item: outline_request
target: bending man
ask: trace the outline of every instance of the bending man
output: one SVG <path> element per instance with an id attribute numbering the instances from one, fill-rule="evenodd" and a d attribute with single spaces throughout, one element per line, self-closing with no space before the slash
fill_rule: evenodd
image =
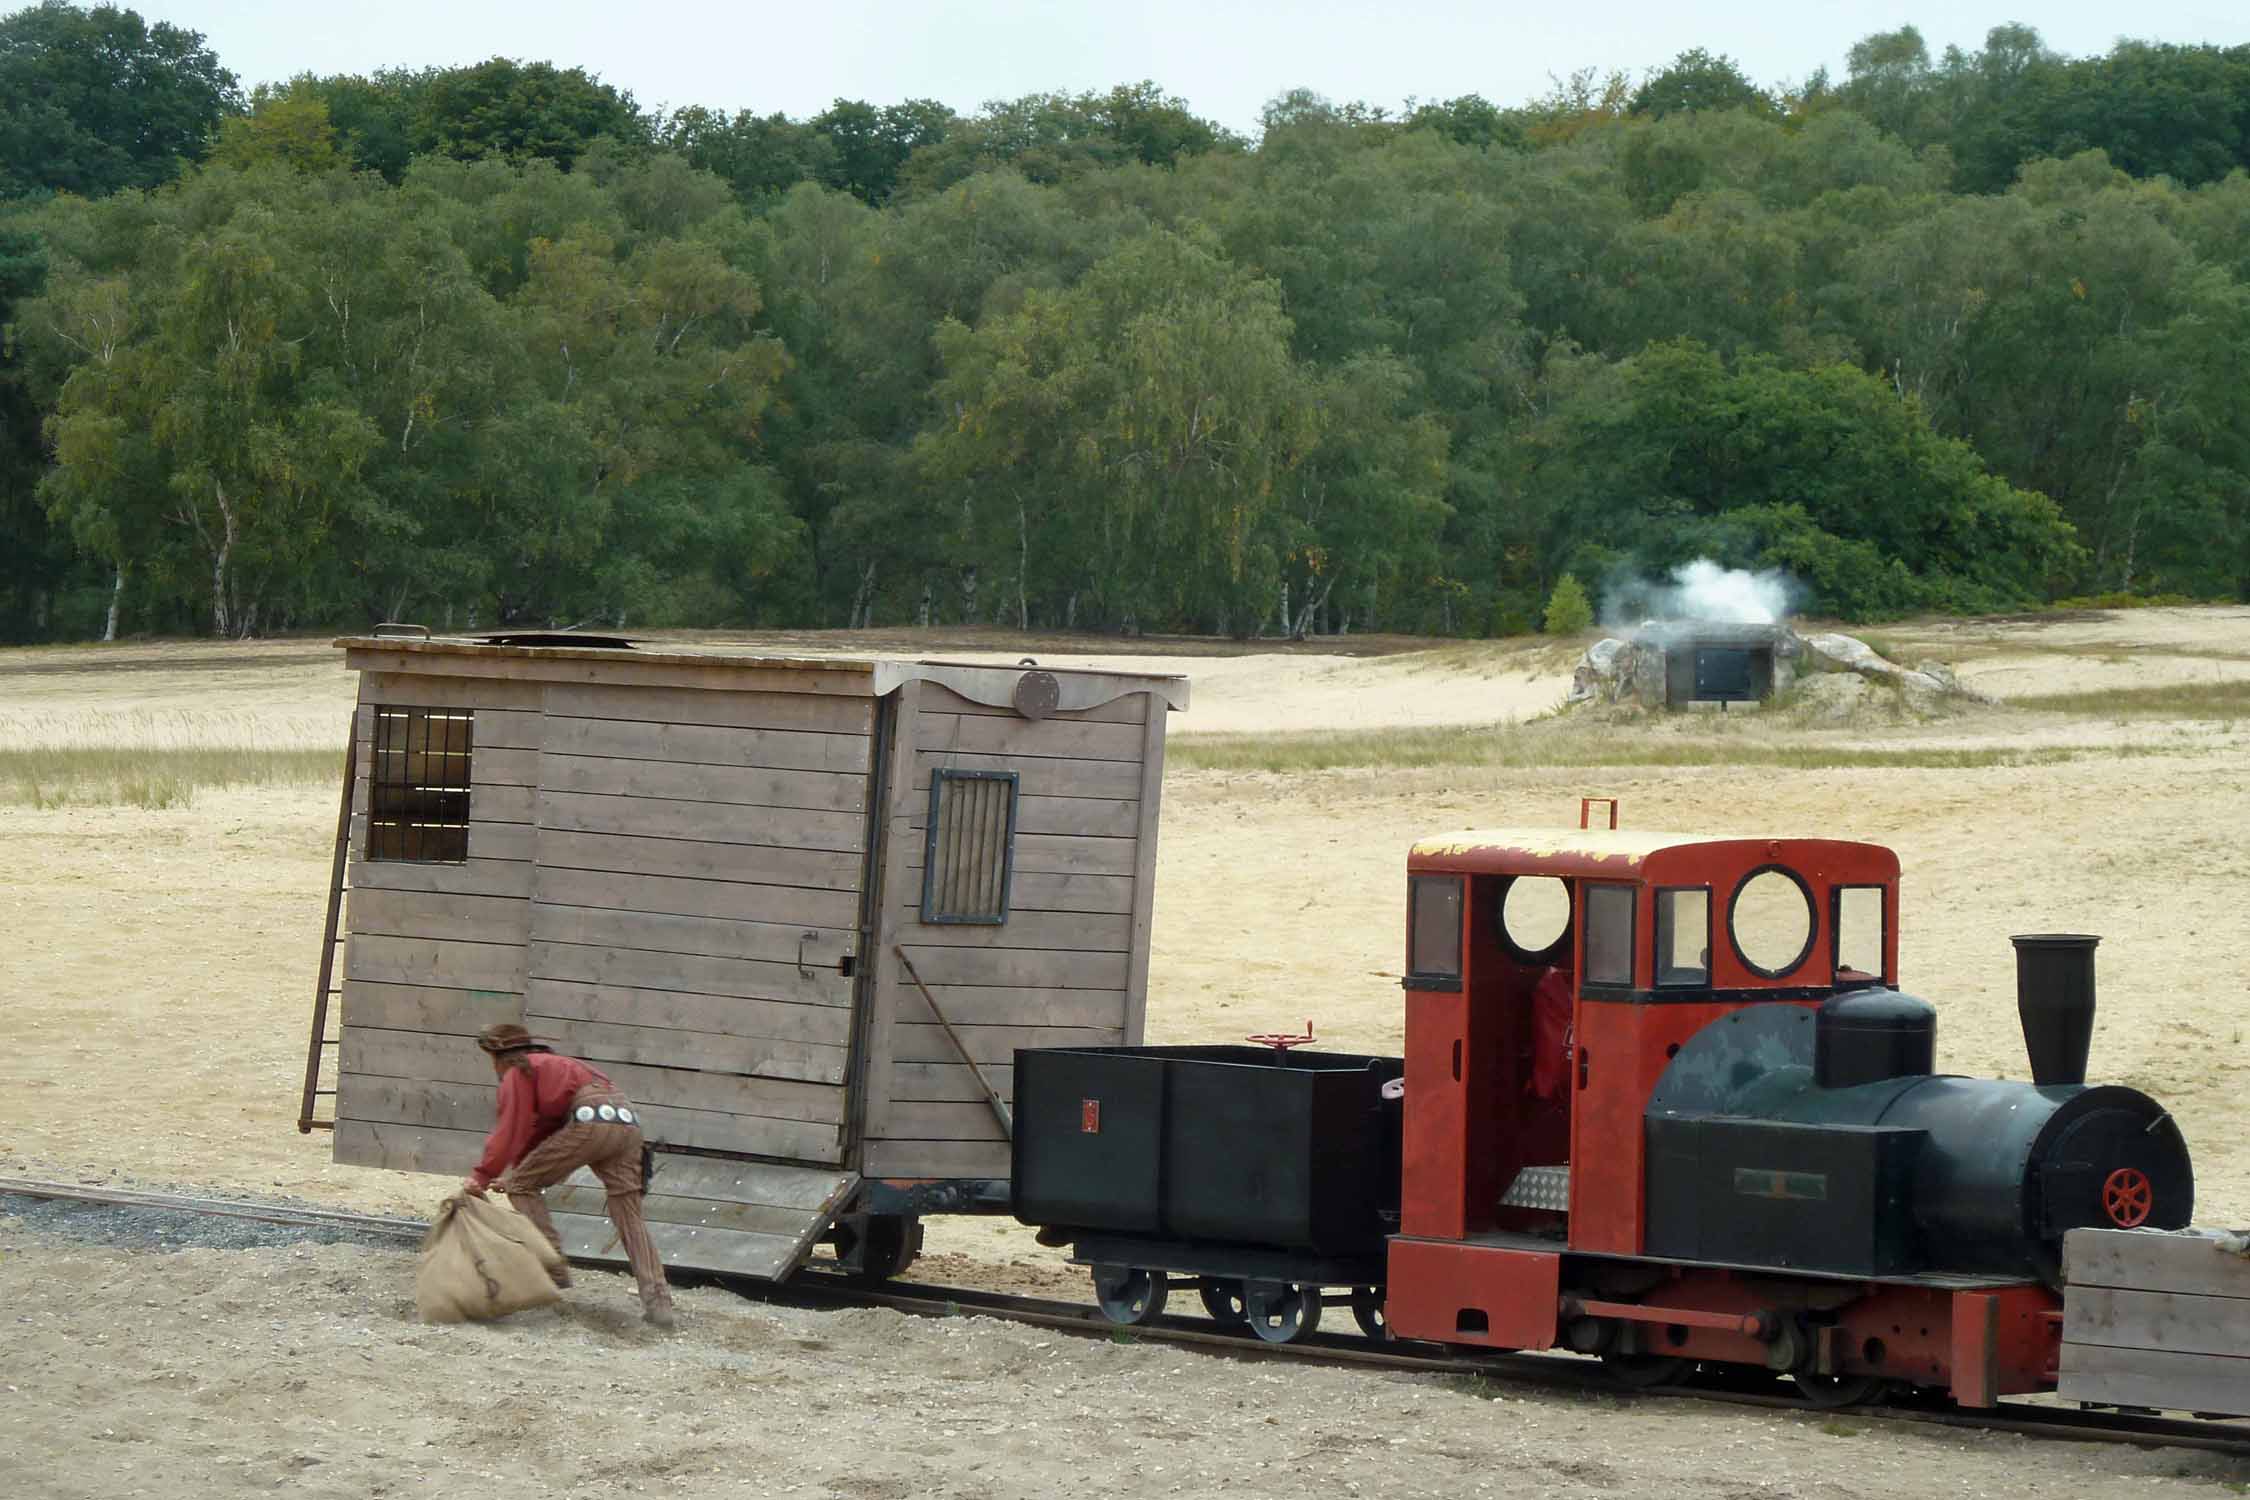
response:
<path id="1" fill-rule="evenodd" d="M 643 1215 L 643 1140 L 635 1110 L 608 1077 L 580 1060 L 557 1054 L 516 1024 L 486 1026 L 477 1039 L 500 1079 L 496 1123 L 478 1165 L 463 1187 L 478 1198 L 495 1187 L 560 1250 L 560 1240 L 542 1193 L 582 1166 L 590 1168 L 605 1189 L 607 1209 L 636 1280 L 646 1322 L 664 1329 L 674 1325 L 671 1294 Z M 558 1285 L 569 1285 L 568 1271 L 557 1272 Z"/>

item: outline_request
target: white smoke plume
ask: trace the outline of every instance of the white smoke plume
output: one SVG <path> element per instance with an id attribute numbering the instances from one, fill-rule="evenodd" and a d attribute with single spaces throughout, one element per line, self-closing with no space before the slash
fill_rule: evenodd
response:
<path id="1" fill-rule="evenodd" d="M 1614 628 L 1629 627 L 1647 621 L 1687 620 L 1736 624 L 1773 624 L 1789 613 L 1797 588 L 1793 581 L 1779 571 L 1754 572 L 1724 568 L 1708 559 L 1697 559 L 1673 569 L 1670 585 L 1639 578 L 1614 580 L 1605 591 L 1602 612 L 1604 625 Z"/>

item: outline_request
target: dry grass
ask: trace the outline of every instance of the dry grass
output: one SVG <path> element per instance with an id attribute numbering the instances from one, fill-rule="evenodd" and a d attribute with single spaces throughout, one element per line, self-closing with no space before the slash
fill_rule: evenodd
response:
<path id="1" fill-rule="evenodd" d="M 1470 728 L 1414 728 L 1345 733 L 1177 735 L 1167 745 L 1167 763 L 1181 768 L 1286 773 L 1349 768 L 1406 769 L 1461 767 L 1564 769 L 1583 767 L 1770 767 L 1800 770 L 1851 768 L 1912 769 L 1973 769 L 2057 764 L 2085 756 L 2125 752 L 2061 747 L 2013 748 L 1908 747 L 1874 748 L 1839 743 L 1785 742 L 1747 738 L 1687 738 L 1664 733 L 1574 732 L 1551 723 Z"/>
<path id="2" fill-rule="evenodd" d="M 0 748 L 0 801 L 43 809 L 77 805 L 130 805 L 151 810 L 189 807 L 200 790 L 246 786 L 335 782 L 341 771 L 341 748 L 322 749 L 51 747 L 38 749 Z"/>
<path id="3" fill-rule="evenodd" d="M 282 711 L 269 708 L 150 708 L 106 709 L 75 705 L 0 713 L 0 752 L 70 749 L 132 750 L 156 753 L 201 750 L 231 751 L 328 750 L 340 757 L 348 723 L 342 714 L 330 712 Z"/>
<path id="4" fill-rule="evenodd" d="M 2110 719 L 2161 718 L 2203 721 L 2230 720 L 2250 714 L 2250 680 L 2210 680 L 2020 696 L 2009 700 L 2012 707 Z"/>

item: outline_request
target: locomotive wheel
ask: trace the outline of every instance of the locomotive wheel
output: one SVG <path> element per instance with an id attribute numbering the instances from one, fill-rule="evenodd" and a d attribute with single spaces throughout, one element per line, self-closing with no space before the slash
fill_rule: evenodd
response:
<path id="1" fill-rule="evenodd" d="M 1684 1382 L 1692 1371 L 1695 1362 L 1684 1357 L 1652 1354 L 1606 1354 L 1601 1358 L 1611 1377 L 1626 1388 L 1638 1390 Z"/>
<path id="2" fill-rule="evenodd" d="M 1243 1283 L 1239 1280 L 1215 1279 L 1206 1283 L 1200 1290 L 1200 1296 L 1205 1310 L 1214 1321 L 1231 1329 L 1239 1329 L 1247 1325 L 1248 1315 Z"/>
<path id="3" fill-rule="evenodd" d="M 1276 1343 L 1292 1342 L 1313 1333 L 1319 1325 L 1321 1304 L 1319 1288 L 1297 1284 L 1252 1281 L 1245 1284 L 1245 1308 L 1249 1327 L 1263 1340 Z"/>
<path id="4" fill-rule="evenodd" d="M 1168 1286 L 1162 1275 L 1144 1269 L 1110 1265 L 1094 1267 L 1093 1277 L 1097 1302 L 1104 1315 L 1112 1322 L 1127 1325 L 1146 1323 L 1161 1315 L 1167 1299 Z"/>
<path id="5" fill-rule="evenodd" d="M 1879 1399 L 1888 1385 L 1886 1378 L 1878 1375 L 1825 1375 L 1799 1371 L 1792 1374 L 1791 1378 L 1805 1402 L 1815 1408 L 1832 1409 L 1867 1403 Z"/>
<path id="6" fill-rule="evenodd" d="M 1388 1341 L 1393 1337 L 1387 1321 L 1383 1288 L 1376 1287 L 1355 1287 L 1351 1294 L 1351 1308 L 1355 1321 L 1363 1333 L 1371 1339 L 1379 1341 Z"/>

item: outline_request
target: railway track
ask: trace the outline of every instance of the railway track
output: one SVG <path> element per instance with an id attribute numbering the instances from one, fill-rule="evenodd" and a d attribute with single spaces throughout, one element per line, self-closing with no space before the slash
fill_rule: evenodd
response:
<path id="1" fill-rule="evenodd" d="M 1197 1318 L 1164 1318 L 1122 1330 L 1090 1306 L 965 1288 L 893 1282 L 871 1288 L 813 1269 L 783 1284 L 699 1273 L 680 1273 L 679 1281 L 722 1286 L 748 1299 L 805 1308 L 870 1307 L 919 1316 L 981 1315 L 1086 1336 L 1178 1345 L 1232 1358 L 1300 1361 L 1499 1381 L 1518 1385 L 1625 1395 L 1592 1360 L 1546 1354 L 1456 1354 L 1425 1346 L 1387 1345 L 1361 1337 L 1322 1335 L 1287 1344 L 1270 1343 L 1247 1332 L 1228 1332 Z M 2141 1414 L 2013 1403 L 1986 1410 L 1885 1405 L 1818 1408 L 1780 1390 L 1767 1391 L 1691 1384 L 1654 1386 L 1632 1394 L 1675 1397 L 1737 1406 L 2014 1434 L 2049 1440 L 2179 1446 L 2250 1459 L 2250 1421 L 2177 1419 Z M 341 1230 L 417 1244 L 429 1226 L 423 1220 L 234 1200 L 0 1177 L 0 1195 L 137 1210 L 230 1217 L 287 1226 Z"/>

